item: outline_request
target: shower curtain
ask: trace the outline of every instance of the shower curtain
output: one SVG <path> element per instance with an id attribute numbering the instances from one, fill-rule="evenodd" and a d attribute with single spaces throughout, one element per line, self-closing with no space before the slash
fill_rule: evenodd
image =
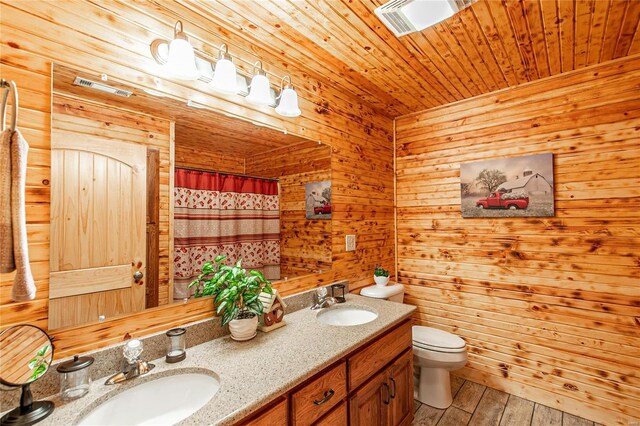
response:
<path id="1" fill-rule="evenodd" d="M 204 262 L 213 260 L 218 255 L 227 255 L 226 264 L 234 263 L 239 259 L 243 259 L 243 268 L 261 270 L 268 279 L 280 279 L 280 223 L 278 181 L 243 176 L 176 168 L 175 172 L 174 239 L 174 299 L 184 299 L 194 293 L 186 287 L 197 276 Z"/>

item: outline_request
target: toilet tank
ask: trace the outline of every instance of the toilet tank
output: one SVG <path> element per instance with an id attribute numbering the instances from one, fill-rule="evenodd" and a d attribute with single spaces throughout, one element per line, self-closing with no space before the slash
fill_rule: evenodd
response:
<path id="1" fill-rule="evenodd" d="M 394 284 L 392 285 L 382 286 L 374 285 L 362 288 L 359 294 L 366 297 L 381 299 L 385 299 L 394 302 L 403 303 L 404 293 L 404 286 L 401 284 Z"/>

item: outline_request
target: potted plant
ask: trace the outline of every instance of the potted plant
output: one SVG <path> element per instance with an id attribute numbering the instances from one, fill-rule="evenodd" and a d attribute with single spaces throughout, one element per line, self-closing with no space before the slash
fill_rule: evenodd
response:
<path id="1" fill-rule="evenodd" d="M 385 286 L 388 284 L 389 278 L 389 271 L 384 269 L 381 265 L 376 265 L 376 266 L 374 270 L 374 279 L 376 283 L 376 285 L 381 286 Z"/>
<path id="2" fill-rule="evenodd" d="M 207 262 L 203 264 L 201 274 L 189 284 L 189 288 L 195 286 L 195 298 L 210 296 L 214 296 L 214 306 L 216 310 L 216 314 L 221 316 L 222 326 L 228 325 L 233 339 L 238 340 L 248 340 L 254 337 L 257 333 L 258 316 L 263 313 L 263 305 L 259 298 L 262 291 L 272 295 L 271 284 L 260 271 L 250 270 L 248 271 L 242 268 L 242 259 L 238 260 L 236 264 L 232 266 L 226 265 L 222 263 L 227 256 L 220 255 L 215 258 L 213 262 Z"/>

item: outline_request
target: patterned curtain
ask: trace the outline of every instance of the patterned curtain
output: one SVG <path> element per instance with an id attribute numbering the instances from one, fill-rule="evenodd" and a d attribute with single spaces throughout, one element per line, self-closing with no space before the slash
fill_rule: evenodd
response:
<path id="1" fill-rule="evenodd" d="M 280 271 L 280 221 L 278 183 L 272 180 L 175 168 L 174 243 L 175 248 L 174 269 L 174 299 L 183 299 L 190 296 L 193 292 L 187 289 L 188 284 L 197 276 L 204 262 L 213 260 L 217 255 L 225 255 L 229 264 L 234 263 L 239 259 L 243 259 L 243 267 L 262 271 L 268 279 L 279 279 Z"/>

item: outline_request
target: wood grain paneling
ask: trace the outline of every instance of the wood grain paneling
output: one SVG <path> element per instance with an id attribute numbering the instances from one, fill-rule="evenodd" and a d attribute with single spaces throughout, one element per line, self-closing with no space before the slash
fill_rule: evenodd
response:
<path id="1" fill-rule="evenodd" d="M 396 119 L 397 155 L 398 279 L 407 286 L 406 303 L 418 305 L 415 321 L 457 333 L 469 343 L 469 362 L 461 376 L 606 424 L 628 424 L 640 417 L 640 378 L 638 374 L 640 301 L 640 240 L 637 227 L 640 214 L 640 59 L 638 55 L 596 66 Z M 553 218 L 462 219 L 460 209 L 459 163 L 546 152 L 554 153 L 556 214 Z"/>
<path id="2" fill-rule="evenodd" d="M 92 2 L 4 1 L 0 1 L 0 75 L 15 80 L 20 90 L 20 127 L 30 145 L 27 193 L 27 222 L 32 268 L 39 291 L 34 301 L 15 303 L 10 300 L 11 273 L 0 276 L 0 315 L 3 327 L 26 321 L 47 328 L 49 258 L 49 210 L 51 87 L 51 62 L 55 62 L 96 75 L 107 73 L 124 83 L 161 91 L 183 100 L 192 98 L 215 111 L 247 117 L 262 124 L 313 140 L 320 140 L 331 146 L 333 183 L 332 271 L 281 283 L 277 288 L 285 295 L 339 279 L 349 279 L 354 290 L 370 283 L 374 263 L 391 264 L 394 257 L 392 144 L 391 139 L 392 120 L 384 114 L 381 102 L 368 95 L 361 96 L 336 83 L 342 77 L 318 59 L 310 60 L 296 54 L 282 55 L 290 49 L 278 41 L 284 32 L 278 29 L 267 44 L 263 35 L 272 28 L 252 24 L 271 17 L 256 6 L 241 2 L 230 8 L 223 3 L 128 1 Z M 252 107 L 240 97 L 215 94 L 202 82 L 185 83 L 168 78 L 149 55 L 149 42 L 158 37 L 171 37 L 176 19 L 182 19 L 192 42 L 199 51 L 214 53 L 221 42 L 228 42 L 240 68 L 247 71 L 257 59 L 262 59 L 270 76 L 290 74 L 300 96 L 301 116 L 292 120 L 277 116 L 272 109 Z M 111 321 L 54 333 L 58 358 L 211 316 L 211 300 L 202 300 L 174 306 L 161 307 Z M 344 252 L 344 234 L 358 234 L 358 249 L 354 252 Z M 223 13 L 205 17 L 200 11 L 214 6 L 224 9 Z M 160 236 L 161 255 L 169 255 L 169 240 Z M 152 76 L 160 76 L 162 87 L 158 88 Z M 362 77 L 366 86 L 382 94 L 382 90 L 376 89 Z M 325 67 L 332 76 L 330 80 L 325 74 Z M 342 67 L 353 76 L 359 74 Z"/>
<path id="3" fill-rule="evenodd" d="M 176 4 L 155 0 L 156 8 L 164 14 L 195 18 L 197 38 L 210 39 L 215 28 L 226 28 L 230 25 L 243 30 L 241 36 L 256 54 L 277 49 L 287 53 L 287 63 L 274 63 L 276 73 L 290 65 L 307 71 L 309 76 L 320 76 L 322 83 L 336 87 L 339 93 L 354 94 L 385 114 L 392 117 L 441 105 L 542 78 L 637 53 L 640 49 L 638 30 L 640 2 L 632 0 L 481 0 L 453 17 L 420 32 L 397 38 L 382 23 L 372 11 L 387 0 L 333 1 L 308 2 L 285 0 L 240 1 L 236 2 L 183 0 Z M 316 93 L 322 89 L 301 77 L 298 88 L 305 93 Z M 358 113 L 345 111 L 357 120 Z M 343 108 L 344 104 L 334 104 L 331 108 Z"/>
<path id="4" fill-rule="evenodd" d="M 245 172 L 250 175 L 279 178 L 280 193 L 281 255 L 281 277 L 293 277 L 330 270 L 332 259 L 332 220 L 306 220 L 305 200 L 305 183 L 331 180 L 331 147 L 312 141 L 306 141 L 287 147 L 266 152 L 246 158 Z"/>
<path id="5" fill-rule="evenodd" d="M 147 177 L 146 181 L 147 201 L 146 242 L 146 260 L 145 289 L 146 293 L 145 302 L 145 308 L 151 308 L 159 305 L 160 259 L 159 255 L 160 209 L 160 150 L 156 148 L 147 148 Z"/>
<path id="6" fill-rule="evenodd" d="M 268 58 L 266 71 L 273 81 L 294 70 L 294 84 L 309 106 L 329 115 L 345 127 L 352 120 L 371 126 L 373 131 L 386 130 L 381 116 L 393 117 L 429 108 L 640 52 L 639 22 L 640 4 L 635 0 L 481 0 L 454 16 L 420 32 L 397 38 L 382 23 L 372 11 L 386 0 L 300 2 L 287 0 L 223 1 L 181 0 L 173 2 L 154 0 L 139 2 L 113 0 L 107 3 L 89 1 L 69 11 L 38 3 L 27 10 L 56 23 L 43 23 L 42 27 L 61 39 L 75 39 L 75 29 L 80 33 L 74 49 L 95 48 L 95 57 L 107 58 L 112 51 L 98 49 L 102 40 L 119 47 L 123 64 L 145 55 L 149 62 L 148 40 L 156 37 L 169 38 L 173 32 L 165 28 L 182 18 L 193 45 L 204 57 L 217 57 L 217 47 L 223 42 L 228 43 L 237 65 L 245 74 L 251 74 L 254 60 Z M 75 25 L 80 16 L 90 29 Z M 334 89 L 331 98 L 324 96 L 328 88 Z M 170 91 L 171 84 L 160 89 Z"/>
<path id="7" fill-rule="evenodd" d="M 215 170 L 219 172 L 245 174 L 245 162 L 244 157 L 239 157 L 225 156 L 195 147 L 183 142 L 179 134 L 177 134 L 175 148 L 175 161 L 176 167 L 180 167 L 195 168 L 207 170 Z"/>

